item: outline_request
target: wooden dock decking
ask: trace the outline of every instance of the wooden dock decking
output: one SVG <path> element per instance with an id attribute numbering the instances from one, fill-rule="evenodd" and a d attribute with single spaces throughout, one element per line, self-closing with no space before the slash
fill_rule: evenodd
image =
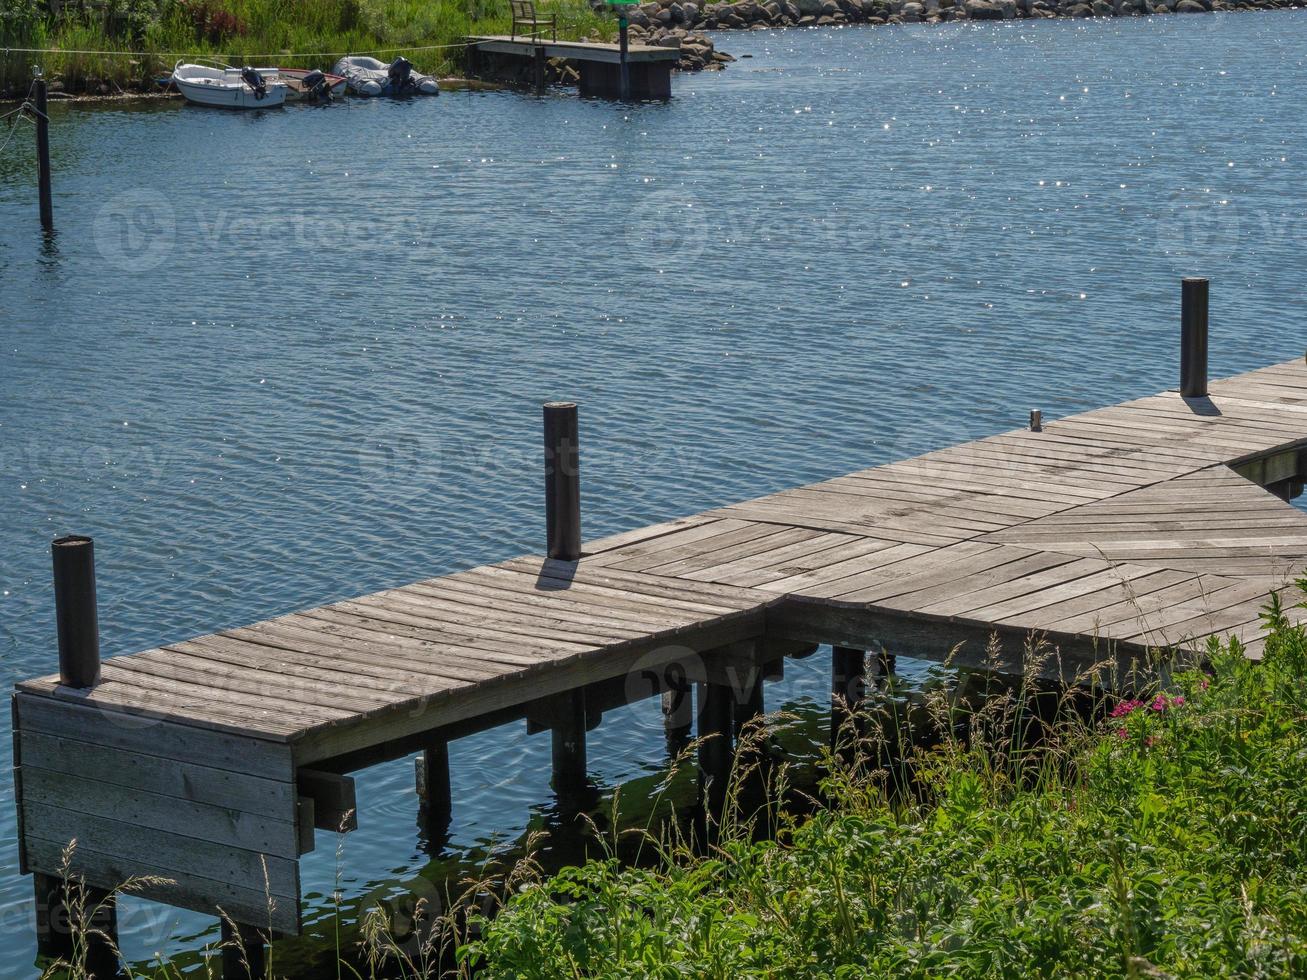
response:
<path id="1" fill-rule="evenodd" d="M 1214 382 L 1204 399 L 1164 393 L 1011 432 L 588 543 L 576 562 L 526 556 L 103 662 L 102 682 L 87 691 L 61 686 L 58 675 L 21 682 L 14 696 L 15 767 L 23 870 L 53 875 L 67 840 L 79 839 L 74 866 L 95 886 L 109 888 L 131 874 L 158 874 L 177 882 L 147 889 L 146 896 L 203 911 L 220 904 L 238 922 L 299 932 L 298 855 L 312 848 L 312 827 L 334 826 L 351 802 L 347 771 L 444 742 L 462 733 L 524 716 L 542 727 L 566 726 L 558 700 L 570 698 L 591 726 L 605 707 L 665 689 L 672 664 L 697 683 L 753 688 L 767 663 L 814 642 L 942 659 L 959 643 L 961 660 L 979 663 L 992 633 L 1004 640 L 1007 662 L 1015 665 L 1032 630 L 1057 645 L 1070 672 L 1113 650 L 1124 658 L 1154 646 L 1200 647 L 1210 635 L 1234 634 L 1257 656 L 1265 633 L 1258 615 L 1269 593 L 1307 569 L 1307 516 L 1283 500 L 1301 489 L 1307 433 L 1307 365 L 1297 360 Z"/>

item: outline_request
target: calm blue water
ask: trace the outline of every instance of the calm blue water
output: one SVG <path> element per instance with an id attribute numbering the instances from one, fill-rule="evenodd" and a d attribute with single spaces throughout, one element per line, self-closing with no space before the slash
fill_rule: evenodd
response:
<path id="1" fill-rule="evenodd" d="M 1213 277 L 1213 373 L 1227 373 L 1302 354 L 1301 257 L 1307 229 L 1301 186 L 1307 127 L 1301 108 L 1307 15 L 1279 14 L 739 34 L 719 42 L 743 59 L 724 73 L 677 78 L 671 103 L 634 107 L 512 93 L 447 93 L 435 101 L 372 102 L 240 116 L 170 105 L 54 110 L 58 240 L 41 248 L 28 134 L 0 159 L 0 686 L 55 668 L 48 540 L 71 530 L 96 535 L 105 652 L 125 652 L 540 547 L 539 403 L 564 396 L 582 402 L 586 530 L 590 537 L 824 477 L 1021 424 L 1032 406 L 1054 417 L 1173 384 L 1180 274 Z M 510 729 L 456 744 L 454 855 L 513 840 L 547 811 L 548 738 Z M 361 776 L 361 830 L 346 843 L 347 901 L 426 881 L 409 764 L 397 762 Z M 16 876 L 7 738 L 0 803 L 0 976 L 31 977 L 30 884 Z M 591 740 L 594 777 L 607 787 L 657 770 L 663 751 L 653 702 L 609 717 Z M 122 925 L 133 957 L 197 948 L 208 919 L 130 902 Z M 771 703 L 822 699 L 825 662 L 793 664 Z M 319 919 L 334 884 L 332 844 L 323 834 L 303 873 Z M 304 942 L 278 956 L 278 968 L 310 974 L 314 947 Z"/>

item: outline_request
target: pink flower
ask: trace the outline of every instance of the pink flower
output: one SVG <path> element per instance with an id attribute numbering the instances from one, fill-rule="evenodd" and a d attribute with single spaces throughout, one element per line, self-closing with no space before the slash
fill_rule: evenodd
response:
<path id="1" fill-rule="evenodd" d="M 1138 708 L 1142 706 L 1142 701 L 1136 700 L 1127 700 L 1119 703 L 1110 713 L 1110 718 L 1118 718 L 1126 716 Z"/>
<path id="2" fill-rule="evenodd" d="M 1119 739 L 1125 740 L 1129 738 L 1129 734 L 1128 729 L 1124 727 L 1121 727 L 1116 730 L 1116 734 Z"/>
<path id="3" fill-rule="evenodd" d="M 1184 696 L 1180 695 L 1173 698 L 1172 702 L 1172 706 L 1178 707 L 1184 704 L 1185 700 Z"/>

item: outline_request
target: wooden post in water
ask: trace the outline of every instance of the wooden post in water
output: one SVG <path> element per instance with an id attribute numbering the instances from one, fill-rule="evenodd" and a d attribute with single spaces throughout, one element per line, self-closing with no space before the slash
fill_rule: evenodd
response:
<path id="1" fill-rule="evenodd" d="M 1205 397 L 1208 393 L 1208 327 L 1209 281 L 1205 278 L 1187 277 L 1182 280 L 1181 342 L 1181 370 L 1180 393 L 1183 398 Z"/>
<path id="2" fill-rule="evenodd" d="M 574 812 L 582 809 L 588 785 L 587 778 L 586 738 L 587 720 L 584 690 L 578 688 L 557 696 L 554 700 L 552 728 L 552 754 L 553 786 L 563 812 Z"/>
<path id="3" fill-rule="evenodd" d="M 580 492 L 578 438 L 578 406 L 571 402 L 551 402 L 543 405 L 546 483 L 547 554 L 549 558 L 564 561 L 575 561 L 580 557 L 581 545 Z"/>
<path id="4" fill-rule="evenodd" d="M 71 535 L 56 539 L 52 544 L 53 578 L 55 595 L 60 675 L 61 684 L 76 688 L 91 688 L 100 681 L 100 659 L 93 543 L 90 537 Z"/>
<path id="5" fill-rule="evenodd" d="M 832 704 L 830 737 L 832 748 L 838 747 L 856 734 L 850 723 L 865 697 L 866 660 L 864 650 L 835 646 L 832 655 Z"/>
<path id="6" fill-rule="evenodd" d="M 452 816 L 452 797 L 449 766 L 448 742 L 440 738 L 427 748 L 415 759 L 417 792 L 422 804 L 423 815 L 432 840 L 445 835 Z"/>
<path id="7" fill-rule="evenodd" d="M 264 980 L 267 974 L 265 938 L 258 930 L 243 924 L 234 924 L 225 918 L 221 922 L 222 980 Z"/>
<path id="8" fill-rule="evenodd" d="M 698 685 L 698 737 L 703 740 L 698 749 L 699 761 L 700 798 L 703 805 L 706 841 L 711 842 L 717 839 L 715 828 L 719 826 L 725 809 L 733 755 L 732 690 L 728 685 L 703 682 Z"/>
<path id="9" fill-rule="evenodd" d="M 533 71 L 534 90 L 538 94 L 543 94 L 546 89 L 546 62 L 545 47 L 538 45 L 534 48 Z"/>
<path id="10" fill-rule="evenodd" d="M 68 961 L 75 955 L 74 934 L 80 932 L 85 938 L 87 977 L 91 980 L 116 980 L 118 973 L 118 957 L 114 950 L 118 942 L 116 901 L 111 894 L 103 890 L 65 881 L 58 877 L 35 872 L 34 880 L 37 944 L 38 955 Z"/>
<path id="11" fill-rule="evenodd" d="M 43 230 L 47 233 L 53 232 L 53 222 L 51 180 L 51 169 L 49 149 L 49 130 L 47 84 L 45 79 L 38 71 L 33 83 L 34 105 L 37 117 L 35 121 L 40 209 L 40 217 Z"/>
<path id="12" fill-rule="evenodd" d="M 629 22 L 623 9 L 618 18 L 619 30 L 619 92 L 621 100 L 629 102 L 631 95 L 628 35 Z"/>
<path id="13" fill-rule="evenodd" d="M 681 677 L 667 679 L 668 689 L 661 694 L 661 701 L 664 723 L 667 754 L 675 756 L 688 741 L 692 730 L 694 708 L 692 688 L 689 682 Z"/>

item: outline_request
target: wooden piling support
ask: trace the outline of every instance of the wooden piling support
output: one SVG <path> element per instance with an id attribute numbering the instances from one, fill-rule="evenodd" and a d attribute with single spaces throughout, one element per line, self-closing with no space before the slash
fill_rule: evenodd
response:
<path id="1" fill-rule="evenodd" d="M 448 743 L 444 740 L 439 740 L 424 750 L 415 760 L 417 792 L 427 821 L 432 825 L 447 824 L 452 816 L 452 797 L 449 764 Z"/>
<path id="2" fill-rule="evenodd" d="M 37 116 L 35 122 L 38 171 L 40 217 L 43 230 L 47 233 L 53 232 L 53 218 L 51 182 L 51 168 L 49 148 L 49 130 L 47 84 L 43 76 L 38 75 L 34 80 L 33 86 L 34 106 Z"/>
<path id="3" fill-rule="evenodd" d="M 265 936 L 255 928 L 242 924 L 234 924 L 223 918 L 221 924 L 222 980 L 264 980 L 267 973 L 267 962 Z"/>
<path id="4" fill-rule="evenodd" d="M 1182 280 L 1181 342 L 1181 370 L 1180 393 L 1184 398 L 1205 397 L 1208 393 L 1208 305 L 1209 281 L 1205 278 L 1187 277 Z"/>
<path id="5" fill-rule="evenodd" d="M 89 537 L 72 535 L 56 539 L 52 544 L 53 581 L 55 594 L 60 680 L 63 685 L 76 688 L 91 688 L 100 681 L 100 657 L 93 541 Z"/>
<path id="6" fill-rule="evenodd" d="M 578 406 L 571 402 L 552 402 L 543 405 L 546 481 L 547 554 L 552 559 L 575 562 L 580 556 L 581 542 L 580 489 L 578 439 Z"/>
<path id="7" fill-rule="evenodd" d="M 583 689 L 576 689 L 553 698 L 556 712 L 552 725 L 552 784 L 563 810 L 577 810 L 582 807 L 588 787 L 586 749 L 586 705 Z"/>
<path id="8" fill-rule="evenodd" d="M 691 735 L 694 713 L 692 686 L 685 679 L 671 679 L 668 683 L 670 688 L 662 693 L 661 700 L 668 755 L 676 755 L 688 741 Z"/>
<path id="9" fill-rule="evenodd" d="M 832 655 L 832 704 L 830 738 L 832 747 L 838 747 L 856 735 L 850 728 L 850 723 L 865 697 L 866 660 L 864 650 L 835 646 Z"/>
<path id="10" fill-rule="evenodd" d="M 714 828 L 720 824 L 725 806 L 733 757 L 733 694 L 729 685 L 701 682 L 698 686 L 698 736 L 702 741 L 698 749 L 699 761 L 700 796 L 705 818 L 706 841 L 715 840 Z"/>
<path id="11" fill-rule="evenodd" d="M 618 18 L 619 30 L 619 90 L 620 100 L 629 101 L 631 97 L 631 90 L 629 56 L 629 39 L 628 35 L 629 23 L 628 19 L 623 15 Z"/>
<path id="12" fill-rule="evenodd" d="M 75 936 L 78 932 L 84 937 L 86 954 L 86 975 L 89 980 L 114 980 L 118 975 L 116 899 L 109 892 L 76 882 L 67 882 L 56 876 L 37 873 L 33 875 L 35 900 L 37 949 L 40 956 L 71 961 L 75 953 Z"/>
<path id="13" fill-rule="evenodd" d="M 544 46 L 535 46 L 533 60 L 533 84 L 536 94 L 543 94 L 546 89 L 546 52 Z"/>

